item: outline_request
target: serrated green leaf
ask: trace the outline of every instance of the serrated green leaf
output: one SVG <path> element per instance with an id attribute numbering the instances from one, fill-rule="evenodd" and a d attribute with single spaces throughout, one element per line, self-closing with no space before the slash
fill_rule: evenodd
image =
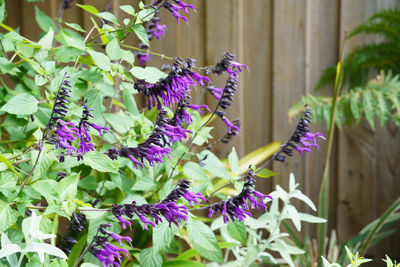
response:
<path id="1" fill-rule="evenodd" d="M 94 151 L 90 151 L 83 156 L 83 163 L 88 166 L 100 172 L 110 172 L 117 173 L 118 169 L 115 164 L 107 155 Z"/>
<path id="2" fill-rule="evenodd" d="M 189 218 L 187 225 L 188 234 L 190 242 L 192 243 L 194 248 L 199 252 L 199 254 L 207 259 L 220 263 L 224 262 L 223 261 L 221 249 L 218 246 L 216 238 L 214 234 L 208 226 L 200 221 Z"/>
<path id="3" fill-rule="evenodd" d="M 130 71 L 134 77 L 136 77 L 138 79 L 143 79 L 148 82 L 151 83 L 155 83 L 159 81 L 159 80 L 167 77 L 168 75 L 165 73 L 154 67 L 144 67 L 146 68 L 138 67 L 133 67 Z"/>
<path id="4" fill-rule="evenodd" d="M 97 13 L 97 16 L 102 18 L 103 19 L 104 19 L 113 23 L 119 26 L 120 25 L 117 19 L 112 13 L 108 12 L 99 12 L 101 13 Z"/>
<path id="5" fill-rule="evenodd" d="M 233 147 L 231 152 L 228 156 L 229 165 L 230 165 L 232 172 L 237 173 L 235 174 L 240 174 L 241 172 L 241 170 L 239 166 L 239 161 L 238 156 L 234 147 Z"/>
<path id="6" fill-rule="evenodd" d="M 386 101 L 382 91 L 378 90 L 374 90 L 373 92 L 376 100 L 376 112 L 380 119 L 380 125 L 382 128 L 389 117 L 390 113 L 390 111 L 387 105 L 388 105 Z"/>
<path id="7" fill-rule="evenodd" d="M 1 217 L 0 224 L 0 232 L 4 232 L 10 227 L 16 223 L 18 216 L 18 212 L 10 207 L 10 204 L 2 201 L 0 201 L 0 219 Z"/>
<path id="8" fill-rule="evenodd" d="M 85 32 L 87 31 L 83 29 L 79 24 L 73 23 L 64 22 L 67 26 L 77 31 L 84 32 Z"/>
<path id="9" fill-rule="evenodd" d="M 148 47 L 150 47 L 149 39 L 146 30 L 142 24 L 135 24 L 132 28 L 135 33 L 139 39 L 141 41 Z"/>
<path id="10" fill-rule="evenodd" d="M 265 178 L 269 178 L 278 174 L 278 173 L 272 171 L 266 168 L 263 168 L 256 173 L 256 174 L 258 177 Z"/>
<path id="11" fill-rule="evenodd" d="M 2 106 L 1 111 L 5 111 L 8 113 L 18 115 L 28 115 L 32 114 L 36 112 L 38 108 L 38 103 L 37 99 L 30 94 L 26 93 L 20 93 L 9 100 L 6 104 Z"/>
<path id="12" fill-rule="evenodd" d="M 350 95 L 350 104 L 351 110 L 353 114 L 355 119 L 359 120 L 361 117 L 362 113 L 360 97 L 360 93 L 357 91 L 353 91 L 355 92 Z"/>
<path id="13" fill-rule="evenodd" d="M 57 183 L 57 189 L 56 187 L 57 192 L 59 195 L 59 199 L 62 201 L 71 199 L 75 199 L 75 197 L 77 192 L 77 188 L 80 176 L 79 174 L 74 174 L 62 179 L 62 180 Z"/>
<path id="14" fill-rule="evenodd" d="M 131 114 L 138 116 L 139 114 L 138 108 L 137 107 L 136 102 L 131 92 L 127 88 L 123 88 L 122 94 L 124 102 L 126 106 L 126 107 Z"/>
<path id="15" fill-rule="evenodd" d="M 174 236 L 177 232 L 177 228 L 176 226 L 172 224 L 170 228 L 168 221 L 164 221 L 164 222 L 158 224 L 157 227 L 153 228 L 153 237 L 152 235 L 153 241 L 153 249 L 157 251 L 167 248 L 170 244 Z"/>
<path id="16" fill-rule="evenodd" d="M 104 54 L 93 50 L 89 50 L 87 51 L 92 58 L 96 65 L 100 68 L 106 71 L 111 71 L 111 64 L 110 59 Z"/>
<path id="17" fill-rule="evenodd" d="M 48 32 L 50 28 L 54 30 L 55 28 L 55 24 L 53 20 L 53 19 L 48 16 L 43 12 L 36 6 L 35 7 L 35 18 L 39 26 L 44 32 Z"/>
<path id="18" fill-rule="evenodd" d="M 141 266 L 146 267 L 161 267 L 162 265 L 162 258 L 158 251 L 154 250 L 154 248 L 147 248 L 142 250 L 139 257 Z"/>
<path id="19" fill-rule="evenodd" d="M 121 11 L 122 10 L 128 14 L 133 16 L 137 13 L 135 13 L 135 9 L 130 5 L 124 5 L 120 6 Z"/>
<path id="20" fill-rule="evenodd" d="M 18 176 L 14 173 L 10 171 L 5 171 L 0 173 L 0 188 L 9 189 L 15 189 L 15 187 L 18 181 Z"/>
<path id="21" fill-rule="evenodd" d="M 202 161 L 203 166 L 205 167 L 202 167 L 212 174 L 219 177 L 228 179 L 231 177 L 230 176 L 226 169 L 224 165 L 219 159 L 219 158 L 214 155 L 211 151 L 207 150 L 205 150 L 198 154 L 198 159 Z"/>
<path id="22" fill-rule="evenodd" d="M 79 7 L 90 13 L 94 15 L 98 14 L 100 12 L 93 6 L 91 5 L 87 5 L 75 4 Z"/>
<path id="23" fill-rule="evenodd" d="M 106 48 L 106 52 L 110 59 L 113 60 L 117 60 L 121 59 L 122 55 L 122 53 L 119 45 L 118 40 L 117 38 L 113 38 L 107 45 Z"/>
<path id="24" fill-rule="evenodd" d="M 4 163 L 9 169 L 19 177 L 20 177 L 22 176 L 18 173 L 16 171 L 13 166 L 9 161 L 9 160 L 2 155 L 0 155 L 0 161 Z"/>
<path id="25" fill-rule="evenodd" d="M 243 221 L 229 221 L 227 228 L 229 235 L 233 238 L 238 241 L 245 246 L 246 246 L 247 242 L 247 234 L 246 227 Z"/>
<path id="26" fill-rule="evenodd" d="M 208 181 L 209 179 L 203 168 L 198 164 L 194 162 L 188 161 L 183 167 L 183 173 L 191 180 Z"/>

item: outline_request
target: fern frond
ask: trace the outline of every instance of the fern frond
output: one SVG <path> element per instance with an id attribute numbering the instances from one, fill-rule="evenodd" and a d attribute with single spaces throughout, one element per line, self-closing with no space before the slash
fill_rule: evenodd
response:
<path id="1" fill-rule="evenodd" d="M 351 126 L 353 123 L 358 124 L 361 118 L 365 117 L 371 128 L 374 129 L 374 123 L 376 118 L 380 118 L 381 128 L 390 117 L 400 129 L 400 80 L 398 75 L 394 76 L 389 73 L 385 78 L 383 73 L 375 79 L 368 82 L 365 86 L 352 89 L 338 97 L 337 101 L 338 105 L 337 114 L 335 121 L 336 125 L 341 128 L 343 124 Z M 324 121 L 329 125 L 330 113 L 332 106 L 332 97 L 308 95 L 302 97 L 300 101 L 293 106 L 289 111 L 289 119 L 299 115 L 303 112 L 305 103 L 314 110 L 314 117 L 319 121 Z"/>
<path id="2" fill-rule="evenodd" d="M 398 29 L 400 25 L 395 25 L 398 27 L 393 27 L 394 25 L 386 23 L 387 22 L 380 22 L 376 23 L 370 22 L 368 22 L 361 25 L 356 28 L 349 34 L 349 38 L 350 38 L 361 33 L 366 34 L 377 34 L 382 35 L 387 38 L 395 42 L 400 40 L 400 35 L 398 31 Z"/>

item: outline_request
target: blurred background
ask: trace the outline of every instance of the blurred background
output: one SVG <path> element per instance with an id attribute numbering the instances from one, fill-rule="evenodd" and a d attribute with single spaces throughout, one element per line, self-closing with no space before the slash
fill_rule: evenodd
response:
<path id="1" fill-rule="evenodd" d="M 346 30 L 350 31 L 380 9 L 392 7 L 400 8 L 400 0 L 225 0 L 189 0 L 185 1 L 196 6 L 197 14 L 192 13 L 188 16 L 190 25 L 177 25 L 174 17 L 162 10 L 162 22 L 168 25 L 166 36 L 161 41 L 153 40 L 151 50 L 169 56 L 191 57 L 197 59 L 197 66 L 212 65 L 221 58 L 223 52 L 230 51 L 236 55 L 236 60 L 249 66 L 250 71 L 241 75 L 240 92 L 228 114 L 231 120 L 240 117 L 242 122 L 242 133 L 232 142 L 241 157 L 273 141 L 285 142 L 293 131 L 298 119 L 289 122 L 287 113 L 289 108 L 298 101 L 302 95 L 312 93 L 324 69 L 337 63 L 341 44 Z M 382 214 L 385 210 L 400 194 L 400 134 L 396 126 L 389 122 L 373 131 L 364 120 L 359 125 L 336 132 L 330 173 L 330 203 L 329 228 L 337 230 L 339 242 L 345 241 L 357 233 L 367 224 Z M 286 189 L 290 172 L 294 172 L 303 192 L 317 203 L 327 145 L 322 143 L 320 150 L 303 157 L 296 155 L 283 164 L 277 163 L 270 167 L 280 175 L 264 181 L 259 191 L 268 192 L 278 184 Z M 57 17 L 60 0 L 47 0 L 39 3 L 28 0 L 6 0 L 8 15 L 5 25 L 19 28 L 22 35 L 37 41 L 41 32 L 35 21 L 35 5 L 53 18 Z M 74 3 L 95 5 L 99 10 L 110 10 L 122 21 L 124 14 L 117 7 L 124 4 L 137 5 L 139 0 L 77 0 L 72 2 L 72 8 L 65 10 L 64 21 L 81 24 L 87 29 L 93 27 L 88 14 L 76 7 Z M 367 257 L 383 257 L 386 252 L 393 258 L 400 258 L 400 234 L 397 233 L 370 250 Z M 359 44 L 369 41 L 377 41 L 379 37 L 359 36 L 347 42 L 345 49 L 346 54 Z M 224 135 L 226 127 L 218 122 L 214 133 L 217 138 Z M 217 153 L 224 158 L 232 147 L 221 146 L 216 148 Z M 313 131 L 319 131 L 327 136 L 326 125 L 321 123 L 312 126 Z M 208 98 L 198 92 L 198 100 L 214 106 L 212 97 Z M 319 90 L 316 94 L 332 95 L 332 86 Z M 162 60 L 153 56 L 149 65 L 161 66 Z M 134 36 L 126 42 L 137 44 Z"/>

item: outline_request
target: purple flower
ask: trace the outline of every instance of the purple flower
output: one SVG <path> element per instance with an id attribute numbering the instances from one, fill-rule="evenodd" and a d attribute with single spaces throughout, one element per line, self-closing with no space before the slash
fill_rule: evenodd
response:
<path id="1" fill-rule="evenodd" d="M 118 219 L 121 224 L 123 230 L 127 229 L 126 228 L 126 224 L 127 226 L 128 224 L 131 229 L 131 223 L 120 216 L 116 215 L 117 220 Z"/>
<path id="2" fill-rule="evenodd" d="M 77 151 L 76 148 L 71 145 L 71 142 L 75 141 L 76 139 L 80 137 L 79 130 L 76 128 L 74 123 L 70 122 L 66 122 L 60 119 L 57 122 L 57 128 L 55 132 L 56 136 L 56 142 L 55 142 L 57 149 L 58 147 L 60 148 L 67 149 L 67 154 L 70 155 L 72 150 L 73 151 Z"/>
<path id="3" fill-rule="evenodd" d="M 102 127 L 97 125 L 93 123 L 90 123 L 91 128 L 92 127 L 99 132 L 100 136 L 101 136 L 105 133 L 100 132 L 103 131 L 108 131 L 110 130 L 106 127 Z"/>
<path id="4" fill-rule="evenodd" d="M 148 53 L 145 53 L 141 54 L 137 56 L 141 65 L 144 66 L 146 66 L 146 62 L 148 62 L 152 59 L 150 59 L 150 54 Z"/>
<path id="5" fill-rule="evenodd" d="M 204 202 L 206 202 L 206 200 L 202 194 L 198 192 L 197 193 L 189 192 L 191 191 L 186 191 L 186 193 L 182 196 L 189 202 L 189 206 L 192 207 L 194 202 L 197 206 L 199 203 L 197 199 L 198 198 Z"/>
<path id="6" fill-rule="evenodd" d="M 240 128 L 239 127 L 235 125 L 224 116 L 223 119 L 222 117 L 224 123 L 227 125 L 228 129 L 228 133 L 230 134 L 234 131 L 236 132 L 240 132 Z"/>

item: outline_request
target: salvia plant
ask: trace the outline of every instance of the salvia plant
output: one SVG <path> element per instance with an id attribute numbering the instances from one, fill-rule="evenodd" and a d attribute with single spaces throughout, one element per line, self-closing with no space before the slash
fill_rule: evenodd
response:
<path id="1" fill-rule="evenodd" d="M 232 53 L 226 51 L 214 65 L 197 67 L 193 58 L 173 58 L 151 51 L 150 41 L 160 41 L 168 30 L 158 12 L 164 8 L 180 23 L 188 23 L 188 14 L 196 11 L 196 7 L 180 0 L 158 0 L 136 7 L 125 5 L 119 7 L 126 16 L 121 23 L 106 7 L 104 13 L 90 5 L 80 5 L 71 0 L 62 0 L 59 15 L 55 22 L 36 7 L 35 19 L 43 31 L 38 41 L 30 40 L 3 23 L 6 14 L 4 1 L 0 1 L 1 50 L 0 55 L 1 133 L 0 162 L 0 226 L 1 238 L 0 261 L 1 265 L 18 266 L 197 266 L 224 264 L 228 266 L 246 266 L 265 263 L 286 263 L 294 267 L 295 255 L 305 253 L 280 226 L 291 219 L 297 231 L 301 231 L 301 222 L 324 223 L 324 219 L 297 211 L 290 200 L 297 198 L 316 210 L 311 200 L 299 191 L 292 174 L 288 193 L 278 186 L 274 192 L 267 194 L 256 189 L 257 179 L 275 175 L 265 167 L 272 162 L 284 162 L 297 151 L 302 156 L 318 147 L 317 141 L 326 139 L 320 132 L 312 133 L 309 128 L 312 118 L 312 109 L 305 108 L 293 133 L 283 145 L 271 144 L 263 155 L 264 164 L 258 167 L 259 159 L 244 167 L 233 148 L 226 161 L 221 161 L 212 151 L 216 143 L 226 144 L 240 132 L 240 120 L 229 117 L 227 112 L 238 90 L 240 74 L 249 68 L 238 61 Z M 75 4 L 90 14 L 92 27 L 86 31 L 80 25 L 64 21 L 61 14 Z M 193 103 L 192 92 L 197 89 L 216 98 L 215 108 Z M 216 118 L 226 126 L 226 134 L 211 141 L 209 122 Z M 166 68 L 147 67 L 155 56 L 169 63 Z M 136 35 L 139 45 L 127 44 L 127 35 Z M 215 76 L 225 77 L 226 82 L 220 85 L 212 83 Z M 136 104 L 136 95 L 146 98 L 144 107 Z"/>
<path id="2" fill-rule="evenodd" d="M 362 118 L 366 119 L 371 129 L 375 129 L 375 120 L 379 119 L 381 128 L 389 119 L 400 128 L 400 108 L 399 75 L 400 68 L 399 59 L 400 49 L 399 45 L 400 11 L 395 9 L 383 9 L 374 14 L 364 23 L 355 28 L 347 37 L 351 38 L 361 35 L 373 35 L 375 41 L 371 41 L 354 48 L 343 60 L 343 81 L 342 86 L 347 90 L 341 94 L 337 101 L 338 112 L 335 117 L 336 124 L 339 128 L 343 125 L 351 126 L 358 123 Z M 296 116 L 302 112 L 304 103 L 308 104 L 315 112 L 315 118 L 320 121 L 325 121 L 329 126 L 330 110 L 332 106 L 332 97 L 328 96 L 311 94 L 304 97 L 288 111 L 290 117 Z M 333 83 L 335 79 L 336 67 L 326 68 L 314 90 L 318 90 L 325 86 Z"/>

